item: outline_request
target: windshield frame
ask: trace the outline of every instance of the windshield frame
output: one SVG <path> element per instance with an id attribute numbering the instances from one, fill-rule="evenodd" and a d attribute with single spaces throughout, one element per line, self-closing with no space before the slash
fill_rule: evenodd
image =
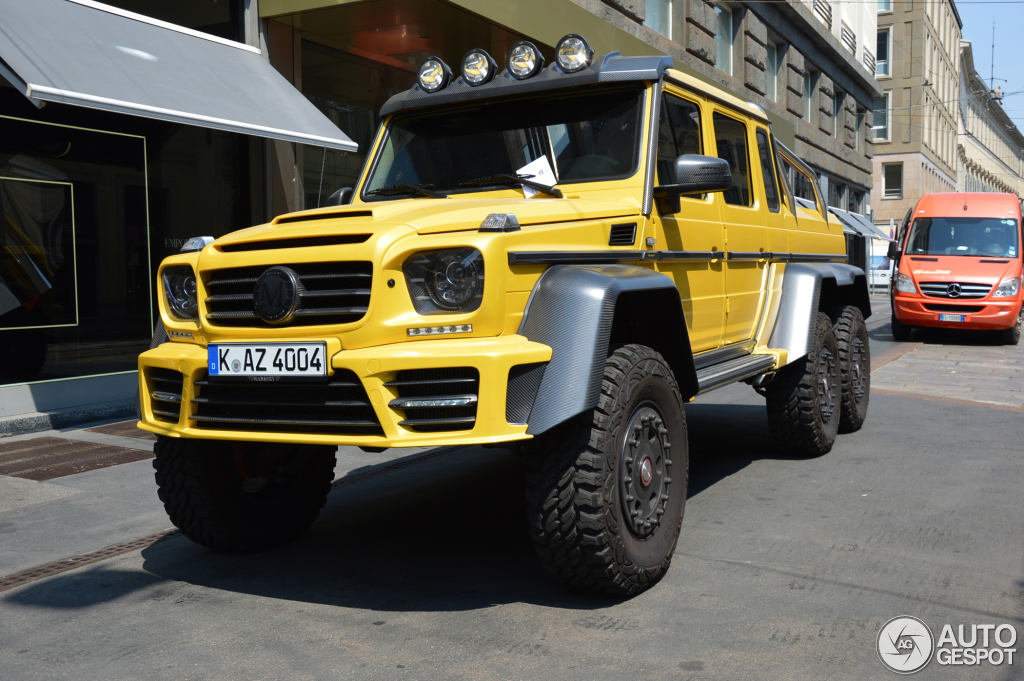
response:
<path id="1" fill-rule="evenodd" d="M 563 96 L 567 94 L 590 94 L 603 90 L 635 90 L 639 100 L 637 106 L 637 144 L 634 155 L 634 166 L 626 173 L 616 175 L 567 180 L 560 180 L 553 186 L 558 187 L 569 185 L 628 180 L 637 176 L 643 168 L 651 84 L 645 81 L 631 82 L 604 83 L 564 90 L 548 90 L 498 97 L 484 101 L 478 100 L 399 111 L 389 116 L 377 135 L 372 158 L 368 158 L 360 177 L 357 196 L 362 203 L 372 203 L 389 200 L 413 198 L 428 198 L 411 192 L 382 195 L 367 195 L 367 187 L 378 168 L 391 135 L 394 124 L 408 117 L 438 114 L 475 108 L 483 104 L 499 104 L 504 102 Z M 431 188 L 448 196 L 485 192 L 506 191 L 510 189 L 520 189 L 523 185 L 511 182 L 484 186 L 463 186 L 451 188 Z"/>
<path id="2" fill-rule="evenodd" d="M 1017 218 L 1005 218 L 1001 216 L 979 216 L 919 215 L 912 218 L 906 230 L 902 245 L 902 254 L 913 258 L 966 257 L 985 259 L 1020 260 L 1024 255 L 1022 245 L 1021 220 Z M 936 226 L 934 220 L 953 220 L 996 221 L 1002 222 L 1008 219 L 1016 223 L 1014 233 L 1016 237 L 1015 255 L 995 255 L 980 253 L 935 253 L 931 252 L 925 253 L 914 252 L 910 250 L 911 239 L 920 220 L 926 220 L 933 221 L 928 225 L 929 230 Z"/>

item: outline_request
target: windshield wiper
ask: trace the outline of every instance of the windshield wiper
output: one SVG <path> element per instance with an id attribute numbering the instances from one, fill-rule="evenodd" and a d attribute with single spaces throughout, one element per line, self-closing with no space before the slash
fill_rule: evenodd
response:
<path id="1" fill-rule="evenodd" d="M 563 194 L 560 190 L 553 187 L 529 180 L 534 175 L 508 174 L 500 174 L 476 179 L 460 183 L 458 186 L 483 186 L 514 183 L 520 184 L 557 198 L 561 198 Z"/>
<path id="2" fill-rule="evenodd" d="M 435 186 L 432 184 L 399 184 L 364 192 L 368 195 L 388 195 L 397 194 L 418 193 L 431 198 L 447 198 L 447 195 L 439 192 L 428 191 Z"/>

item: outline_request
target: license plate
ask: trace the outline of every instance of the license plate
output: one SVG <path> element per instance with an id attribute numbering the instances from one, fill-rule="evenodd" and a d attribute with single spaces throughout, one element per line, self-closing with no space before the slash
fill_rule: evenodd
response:
<path id="1" fill-rule="evenodd" d="M 952 322 L 965 322 L 965 316 L 961 314 L 939 314 L 939 321 Z"/>
<path id="2" fill-rule="evenodd" d="M 232 376 L 299 376 L 314 377 L 326 375 L 326 343 L 274 343 L 270 344 L 216 344 L 208 346 L 208 375 L 225 377 Z"/>

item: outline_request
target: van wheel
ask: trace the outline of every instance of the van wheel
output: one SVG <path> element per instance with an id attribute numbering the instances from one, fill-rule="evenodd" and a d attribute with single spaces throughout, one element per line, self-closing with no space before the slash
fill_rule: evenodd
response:
<path id="1" fill-rule="evenodd" d="M 855 306 L 845 306 L 835 311 L 832 320 L 839 352 L 842 382 L 839 433 L 855 432 L 861 428 L 867 415 L 870 393 L 870 362 L 869 339 L 865 321 L 861 310 Z"/>
<path id="2" fill-rule="evenodd" d="M 688 468 L 687 433 L 681 395 L 671 370 L 660 354 L 641 345 L 624 345 L 607 358 L 598 407 L 540 436 L 530 444 L 525 459 L 528 520 L 535 547 L 546 570 L 571 588 L 622 596 L 637 595 L 657 583 L 668 569 L 680 531 L 687 492 Z"/>
<path id="3" fill-rule="evenodd" d="M 891 318 L 891 330 L 894 340 L 901 342 L 909 341 L 913 327 L 898 320 L 894 312 L 893 311 Z"/>
<path id="4" fill-rule="evenodd" d="M 227 552 L 246 553 L 269 548 L 291 540 L 306 531 L 318 515 L 330 491 L 336 459 L 334 447 L 306 445 L 197 440 L 158 436 L 154 449 L 156 457 L 153 463 L 159 496 L 172 522 L 191 540 L 206 547 Z"/>
<path id="5" fill-rule="evenodd" d="M 766 386 L 767 407 L 770 427 L 775 441 L 791 452 L 806 456 L 820 456 L 830 451 L 837 436 L 841 412 L 841 364 L 837 339 L 828 315 L 818 312 L 813 335 L 813 343 L 807 355 L 780 370 L 778 378 Z"/>
<path id="6" fill-rule="evenodd" d="M 1021 310 L 1023 311 L 1019 314 L 1015 324 L 1009 328 L 1002 331 L 1001 334 L 1001 338 L 1002 344 L 1015 346 L 1019 344 L 1022 328 L 1022 320 L 1024 320 L 1024 309 Z"/>

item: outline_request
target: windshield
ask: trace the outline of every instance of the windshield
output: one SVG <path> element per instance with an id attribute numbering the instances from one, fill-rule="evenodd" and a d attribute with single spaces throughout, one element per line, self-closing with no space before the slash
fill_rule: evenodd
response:
<path id="1" fill-rule="evenodd" d="M 911 255 L 936 255 L 1006 257 L 1016 257 L 1020 254 L 1018 222 L 1014 219 L 986 218 L 971 218 L 921 217 L 914 220 L 907 243 L 906 252 Z"/>
<path id="2" fill-rule="evenodd" d="M 524 166 L 545 157 L 555 178 L 542 182 L 547 185 L 629 177 L 636 172 L 639 155 L 643 87 L 620 87 L 569 94 L 564 92 L 513 100 L 485 102 L 468 107 L 438 109 L 397 117 L 391 124 L 363 192 L 364 200 L 384 199 L 394 195 L 421 196 L 485 190 L 500 186 L 518 186 L 515 176 L 543 181 L 544 173 Z"/>

